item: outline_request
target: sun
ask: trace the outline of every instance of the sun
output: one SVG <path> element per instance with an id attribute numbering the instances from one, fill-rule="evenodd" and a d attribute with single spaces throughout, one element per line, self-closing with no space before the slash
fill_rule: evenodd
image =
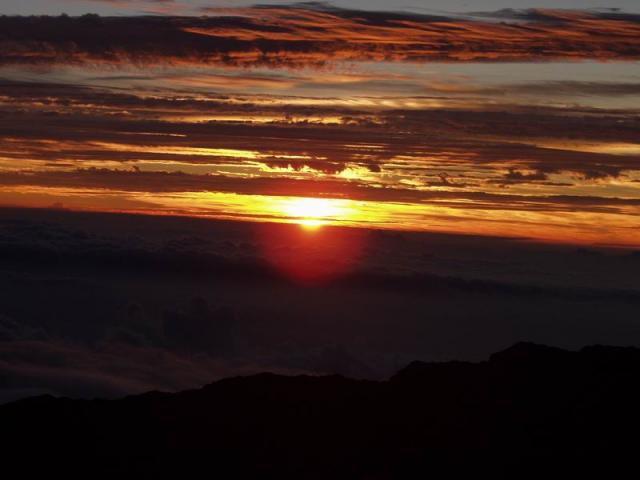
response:
<path id="1" fill-rule="evenodd" d="M 264 258 L 281 273 L 294 280 L 309 284 L 327 281 L 350 271 L 359 260 L 362 254 L 367 235 L 365 229 L 355 228 L 331 228 L 350 226 L 350 222 L 358 213 L 356 204 L 351 199 L 335 198 L 293 197 L 271 198 L 268 206 L 272 215 L 282 223 L 292 224 L 297 228 L 265 226 L 256 230 L 260 236 L 258 243 L 263 250 Z"/>
<path id="2" fill-rule="evenodd" d="M 325 199 L 317 198 L 301 197 L 287 199 L 281 206 L 282 212 L 304 228 L 310 230 L 314 230 L 325 224 L 330 220 L 340 216 L 343 211 L 334 199 Z"/>

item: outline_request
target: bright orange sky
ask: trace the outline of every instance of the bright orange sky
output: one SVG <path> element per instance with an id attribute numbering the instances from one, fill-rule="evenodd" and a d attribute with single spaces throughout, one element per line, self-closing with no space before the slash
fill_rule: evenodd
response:
<path id="1" fill-rule="evenodd" d="M 25 19 L 4 17 L 0 22 L 8 38 L 0 58 L 0 205 L 10 205 L 209 216 L 245 220 L 295 222 L 317 227 L 327 224 L 513 236 L 582 244 L 640 245 L 640 22 L 632 16 L 571 11 L 544 11 L 495 22 L 486 19 L 433 18 L 412 14 L 369 14 L 309 5 L 305 6 L 233 10 L 234 17 L 197 18 L 44 19 L 27 31 L 41 35 L 32 39 L 21 24 Z M 123 34 L 136 28 L 138 37 Z M 75 38 L 72 50 L 66 39 Z"/>

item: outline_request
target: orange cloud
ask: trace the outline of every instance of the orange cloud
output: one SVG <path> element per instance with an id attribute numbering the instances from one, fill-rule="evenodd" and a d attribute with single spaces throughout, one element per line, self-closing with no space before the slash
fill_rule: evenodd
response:
<path id="1" fill-rule="evenodd" d="M 208 11 L 216 16 L 202 17 L 41 17 L 2 17 L 0 21 L 0 64 L 102 63 L 171 64 L 203 64 L 293 66 L 320 65 L 339 60 L 416 61 L 520 61 L 550 59 L 634 60 L 640 58 L 640 19 L 631 15 L 576 11 L 532 10 L 501 22 L 420 15 L 346 10 L 314 4 L 283 7 L 258 7 Z"/>

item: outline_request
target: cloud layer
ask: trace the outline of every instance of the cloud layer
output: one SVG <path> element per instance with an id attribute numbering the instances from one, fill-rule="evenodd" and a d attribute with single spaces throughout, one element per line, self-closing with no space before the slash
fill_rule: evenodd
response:
<path id="1" fill-rule="evenodd" d="M 320 197 L 330 200 L 334 214 L 324 220 L 348 225 L 455 231 L 520 236 L 577 243 L 640 244 L 640 143 L 638 62 L 577 62 L 573 60 L 637 60 L 640 26 L 639 17 L 612 11 L 505 11 L 449 17 L 342 9 L 316 3 L 205 10 L 203 17 L 150 16 L 132 17 L 1 17 L 0 22 L 0 204 L 219 216 L 236 219 L 298 221 L 290 197 Z M 560 59 L 563 63 L 525 63 Z"/>
<path id="2" fill-rule="evenodd" d="M 293 66 L 320 65 L 333 61 L 520 61 L 562 59 L 634 60 L 640 58 L 640 21 L 637 16 L 617 13 L 535 10 L 520 12 L 500 12 L 496 18 L 478 17 L 469 19 L 401 13 L 360 11 L 337 8 L 317 3 L 304 3 L 291 6 L 261 6 L 231 9 L 205 9 L 206 17 L 120 17 L 102 18 L 90 15 L 78 18 L 62 17 L 3 17 L 0 22 L 0 64 L 49 64 L 66 63 L 81 64 L 102 63 L 171 64 L 282 65 Z"/>
<path id="3" fill-rule="evenodd" d="M 265 371 L 289 373 L 336 373 L 362 378 L 381 378 L 411 360 L 480 359 L 497 347 L 524 339 L 575 347 L 588 343 L 637 344 L 640 340 L 636 317 L 640 304 L 639 253 L 536 244 L 512 239 L 354 229 L 328 229 L 316 233 L 316 242 L 295 226 L 213 221 L 191 218 L 2 208 L 0 212 L 0 355 L 0 402 L 42 393 L 78 397 L 112 397 L 158 389 L 171 391 L 194 388 L 221 377 Z M 278 257 L 301 264 L 334 262 L 336 256 L 351 259 L 350 269 L 329 282 L 301 283 L 279 268 Z"/>
<path id="4" fill-rule="evenodd" d="M 423 228 L 421 218 L 432 218 L 431 226 L 463 220 L 488 220 L 496 226 L 512 225 L 529 223 L 557 227 L 551 235 L 602 241 L 602 228 L 610 232 L 608 240 L 635 244 L 633 224 L 639 208 L 640 164 L 640 128 L 635 110 L 599 110 L 577 107 L 538 107 L 473 103 L 439 107 L 409 108 L 385 107 L 383 97 L 378 105 L 347 105 L 340 100 L 243 94 L 205 94 L 167 89 L 157 92 L 4 80 L 0 118 L 2 137 L 0 183 L 6 195 L 23 196 L 51 193 L 49 204 L 61 201 L 74 207 L 73 197 L 85 197 L 84 206 L 104 209 L 98 195 L 128 198 L 146 211 L 162 209 L 190 214 L 214 214 L 219 208 L 239 217 L 282 216 L 284 212 L 259 207 L 251 196 L 315 196 L 374 203 L 362 206 L 361 221 L 380 225 L 392 217 L 406 228 Z M 202 194 L 244 195 L 244 200 L 227 197 L 219 202 Z M 579 230 L 565 232 L 568 217 Z M 599 226 L 586 219 L 598 214 Z M 405 210 L 392 205 L 410 204 Z M 114 201 L 112 208 L 126 208 Z M 520 212 L 516 218 L 505 212 Z"/>

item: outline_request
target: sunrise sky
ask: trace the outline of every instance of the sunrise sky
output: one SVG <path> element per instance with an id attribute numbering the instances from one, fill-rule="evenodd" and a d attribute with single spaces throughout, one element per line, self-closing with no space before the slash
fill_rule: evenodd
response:
<path id="1" fill-rule="evenodd" d="M 640 5 L 636 0 L 608 2 L 608 9 L 589 1 L 449 1 L 286 3 L 252 6 L 249 2 L 161 1 L 4 0 L 0 12 L 0 52 L 0 205 L 206 216 L 217 218 L 299 223 L 311 230 L 325 224 L 524 237 L 554 242 L 640 246 Z M 32 14 L 58 15 L 65 12 L 71 17 L 26 17 Z"/>

